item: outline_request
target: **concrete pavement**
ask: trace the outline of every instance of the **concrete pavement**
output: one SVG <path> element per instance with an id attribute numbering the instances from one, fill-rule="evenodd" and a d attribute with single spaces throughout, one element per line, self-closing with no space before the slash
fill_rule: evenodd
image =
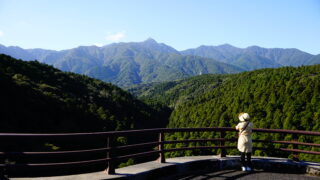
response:
<path id="1" fill-rule="evenodd" d="M 310 177 L 303 174 L 312 174 L 320 177 L 320 163 L 306 162 L 296 162 L 283 158 L 257 157 L 253 157 L 252 159 L 256 172 L 250 174 L 240 171 L 240 164 L 238 156 L 229 156 L 225 158 L 220 158 L 217 156 L 193 156 L 189 157 L 180 157 L 168 159 L 162 164 L 155 161 L 144 163 L 116 169 L 116 175 L 108 175 L 104 172 L 100 172 L 63 176 L 31 178 L 9 178 L 13 180 L 54 180 L 90 180 L 113 179 L 172 179 L 187 178 L 189 173 L 194 173 L 192 175 L 194 179 L 201 178 L 203 175 L 208 177 L 203 179 L 214 178 L 219 178 L 218 174 L 222 172 L 226 172 L 224 176 L 249 177 L 255 178 L 262 177 L 268 177 L 264 174 L 269 174 L 269 177 L 273 177 L 275 174 L 279 175 L 283 175 L 283 178 L 290 177 L 304 178 L 305 177 Z M 200 170 L 205 174 L 198 174 L 198 176 L 194 176 Z M 310 178 L 316 178 L 315 176 Z"/>

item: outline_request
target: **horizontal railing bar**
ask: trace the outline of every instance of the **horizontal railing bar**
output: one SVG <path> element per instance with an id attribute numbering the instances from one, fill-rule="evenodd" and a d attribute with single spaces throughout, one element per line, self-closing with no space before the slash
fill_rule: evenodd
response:
<path id="1" fill-rule="evenodd" d="M 108 132 L 114 135 L 120 136 L 121 135 L 127 135 L 133 133 L 157 133 L 161 132 L 165 133 L 184 132 L 193 132 L 198 131 L 196 132 L 203 131 L 218 131 L 216 132 L 225 131 L 229 131 L 233 132 L 238 131 L 234 128 L 230 127 L 213 127 L 209 128 L 168 128 L 148 129 L 135 130 L 123 131 L 118 131 Z M 253 131 L 256 132 L 278 133 L 294 134 L 309 135 L 313 135 L 320 136 L 320 132 L 311 131 L 293 130 L 272 129 L 265 129 L 253 128 Z"/>
<path id="2" fill-rule="evenodd" d="M 133 145 L 118 146 L 112 148 L 112 150 L 121 150 L 130 149 L 134 149 L 138 148 L 151 146 L 153 145 L 157 145 L 160 143 L 158 142 L 148 142 L 148 143 L 132 144 Z"/>
<path id="3" fill-rule="evenodd" d="M 50 134 L 30 133 L 0 133 L 0 137 L 48 137 L 53 136 L 51 137 L 81 136 L 117 136 L 134 134 L 155 133 L 161 133 L 159 132 L 168 133 L 180 132 L 211 131 L 218 131 L 216 132 L 225 131 L 229 131 L 233 132 L 237 130 L 236 129 L 231 127 L 214 127 L 210 128 L 167 128 L 145 129 L 134 130 L 118 131 L 101 132 L 83 133 L 54 133 Z M 294 130 L 272 129 L 264 129 L 254 128 L 253 131 L 256 132 L 277 133 L 295 134 L 306 135 L 311 135 L 320 136 L 320 132 L 310 131 Z"/>
<path id="4" fill-rule="evenodd" d="M 110 148 L 100 148 L 96 149 L 83 150 L 73 151 L 63 151 L 43 152 L 0 152 L 0 155 L 16 155 L 20 156 L 27 155 L 48 155 L 67 154 L 88 153 L 93 152 L 106 151 L 106 152 L 110 150 Z M 236 138 L 230 139 L 219 138 L 216 138 L 212 139 L 201 139 L 183 140 L 165 141 L 162 143 L 166 144 L 183 143 L 198 142 L 219 141 L 234 141 L 238 140 Z M 259 142 L 269 143 L 290 144 L 313 146 L 320 147 L 320 144 L 307 143 L 294 141 L 282 141 L 262 140 L 253 140 L 254 143 Z M 158 142 L 149 142 L 151 143 L 132 144 L 134 145 L 118 146 L 113 148 L 113 150 L 119 150 L 132 149 L 136 148 L 145 147 L 153 145 L 157 145 L 160 143 Z"/>
<path id="5" fill-rule="evenodd" d="M 183 132 L 196 132 L 203 131 L 201 132 L 208 131 L 218 131 L 216 132 L 225 131 L 236 131 L 236 129 L 235 128 L 227 127 L 211 127 L 209 128 L 166 128 L 162 129 L 162 132 L 166 133 Z"/>
<path id="6" fill-rule="evenodd" d="M 63 151 L 43 152 L 0 152 L 0 155 L 22 155 L 20 156 L 27 155 L 48 155 L 63 154 L 67 154 L 86 153 L 93 152 L 106 151 L 106 152 L 110 150 L 110 148 L 99 148 L 97 149 L 82 150 L 74 151 Z M 215 139 L 202 139 L 184 140 L 166 141 L 162 142 L 165 144 L 169 144 L 189 142 L 197 142 L 218 141 L 235 141 L 238 139 L 229 139 L 217 138 Z M 254 143 L 259 142 L 269 143 L 290 144 L 313 146 L 320 147 L 320 144 L 306 143 L 294 141 L 280 141 L 260 140 L 253 140 Z M 148 146 L 155 145 L 157 145 L 161 142 L 152 142 L 148 143 L 135 144 L 131 145 L 114 147 L 113 150 L 118 150 L 131 149 Z"/>
<path id="7" fill-rule="evenodd" d="M 266 129 L 254 128 L 253 130 L 254 132 L 258 132 L 275 133 L 279 133 L 292 134 L 307 135 L 311 135 L 320 136 L 320 132 L 310 131 L 295 130 L 291 130 L 275 129 Z"/>
<path id="8" fill-rule="evenodd" d="M 320 152 L 313 151 L 309 151 L 297 149 L 290 149 L 280 148 L 281 151 L 295 152 L 300 153 L 312 154 L 316 155 L 320 155 Z"/>
<path id="9" fill-rule="evenodd" d="M 0 167 L 9 166 L 13 167 L 16 166 L 20 166 L 37 167 L 52 166 L 56 166 L 75 165 L 84 165 L 101 163 L 105 163 L 109 161 L 118 161 L 131 158 L 138 157 L 143 157 L 153 155 L 155 155 L 159 153 L 160 152 L 156 150 L 154 151 L 145 152 L 133 154 L 123 156 L 119 156 L 114 158 L 106 158 L 94 160 L 80 161 L 71 162 L 55 163 L 40 163 L 34 164 L 36 163 L 24 164 L 0 164 Z"/>
<path id="10" fill-rule="evenodd" d="M 100 148 L 96 149 L 81 150 L 67 151 L 60 151 L 44 152 L 0 152 L 0 155 L 22 155 L 20 156 L 27 155 L 47 155 L 64 154 L 71 154 L 82 153 L 97 152 L 102 151 L 106 151 L 106 152 L 110 150 L 110 148 Z"/>
<path id="11" fill-rule="evenodd" d="M 16 155 L 20 156 L 27 155 L 48 155 L 63 154 L 67 154 L 84 153 L 93 152 L 106 151 L 106 152 L 111 150 L 110 148 L 100 148 L 98 149 L 81 150 L 73 151 L 62 151 L 44 152 L 0 152 L 0 155 Z M 113 147 L 112 150 L 117 150 L 133 149 L 138 148 L 145 147 L 153 145 L 157 145 L 160 143 L 158 142 L 150 142 L 150 143 L 132 144 L 134 145 L 119 146 Z"/>
<path id="12" fill-rule="evenodd" d="M 14 166 L 21 167 L 38 167 L 53 166 L 57 166 L 84 165 L 88 165 L 93 164 L 104 163 L 108 161 L 118 161 L 131 158 L 138 157 L 144 157 L 157 154 L 161 151 L 152 151 L 134 154 L 116 157 L 114 158 L 106 158 L 94 160 L 78 161 L 72 162 L 52 163 L 44 163 L 16 164 L 0 164 L 0 167 L 16 167 Z M 166 149 L 162 151 L 164 152 L 168 152 L 185 150 L 206 149 L 218 149 L 222 148 L 229 149 L 234 149 L 237 147 L 235 146 L 199 146 L 197 147 L 186 147 L 180 148 Z M 278 149 L 272 149 L 275 150 L 302 153 L 320 155 L 320 152 L 302 150 L 298 149 L 290 149 L 280 148 Z M 254 147 L 254 149 L 269 150 L 271 149 L 266 148 Z"/>
<path id="13" fill-rule="evenodd" d="M 309 151 L 297 149 L 293 149 L 279 148 L 271 148 L 273 149 L 272 150 L 279 151 L 295 152 L 299 153 L 312 154 L 316 155 L 320 155 L 320 152 L 314 151 Z M 254 150 L 262 150 L 267 151 L 271 150 L 270 148 L 257 147 L 253 147 Z"/>
<path id="14" fill-rule="evenodd" d="M 175 151 L 188 150 L 203 149 L 221 149 L 219 148 L 233 149 L 237 147 L 235 146 L 198 146 L 196 147 L 188 147 L 176 148 L 168 149 L 164 149 L 163 152 L 170 152 Z"/>
<path id="15" fill-rule="evenodd" d="M 68 162 L 54 163 L 35 163 L 19 164 L 20 163 L 14 164 L 1 164 L 0 167 L 2 166 L 9 167 L 37 167 L 60 166 L 74 166 L 89 165 L 96 164 L 105 163 L 111 159 L 109 158 L 104 158 L 102 159 L 91 160 L 81 161 Z"/>
<path id="16" fill-rule="evenodd" d="M 187 150 L 204 149 L 221 149 L 219 148 L 233 149 L 238 148 L 235 146 L 200 146 L 196 147 L 189 147 L 175 148 L 162 150 L 165 152 L 179 151 L 183 150 Z M 310 154 L 320 155 L 320 152 L 310 151 L 302 150 L 298 149 L 294 149 L 276 148 L 271 149 L 274 150 L 283 151 L 296 152 Z M 253 147 L 253 149 L 266 150 L 271 150 L 267 148 Z"/>
<path id="17" fill-rule="evenodd" d="M 183 143 L 197 142 L 201 142 L 216 141 L 218 142 L 223 141 L 237 141 L 237 139 L 235 138 L 230 139 L 220 138 L 216 138 L 212 139 L 195 139 L 183 140 L 179 140 L 165 141 L 162 143 L 167 144 Z"/>
<path id="18" fill-rule="evenodd" d="M 320 147 L 320 144 L 308 143 L 301 142 L 295 141 L 281 141 L 265 140 L 253 140 L 253 142 L 257 142 L 272 143 L 287 144 L 303 145 L 308 146 L 313 146 Z"/>
<path id="19" fill-rule="evenodd" d="M 238 148 L 235 146 L 201 146 L 197 147 L 191 147 L 175 148 L 162 150 L 165 152 L 179 151 L 186 150 L 204 149 L 221 149 L 219 148 L 233 149 Z M 285 151 L 292 152 L 296 152 L 310 154 L 320 155 L 320 152 L 313 151 L 309 151 L 297 149 L 293 149 L 277 148 L 272 149 L 272 150 Z M 270 150 L 270 149 L 267 148 L 253 147 L 253 149 L 266 150 Z"/>
<path id="20" fill-rule="evenodd" d="M 110 134 L 109 132 L 94 132 L 90 133 L 54 133 L 50 134 L 44 133 L 0 133 L 0 137 L 56 137 L 54 138 L 63 137 L 69 137 L 80 136 L 78 137 L 85 136 L 106 136 Z"/>
<path id="21" fill-rule="evenodd" d="M 118 161 L 131 158 L 138 157 L 144 157 L 157 154 L 161 151 L 148 151 L 150 152 L 146 152 L 128 155 L 116 157 L 117 158 L 106 158 L 94 160 L 80 161 L 73 162 L 53 163 L 45 163 L 31 164 L 33 163 L 27 164 L 0 164 L 0 167 L 36 167 L 57 166 L 68 166 L 73 165 L 71 166 L 78 165 L 86 165 L 104 163 L 108 161 Z M 232 149 L 236 148 L 236 146 L 201 146 L 199 147 L 187 147 L 179 148 L 167 149 L 163 150 L 163 152 L 167 152 L 178 151 L 186 150 L 205 149 L 217 149 L 221 148 Z M 272 149 L 275 150 L 302 153 L 320 155 L 320 152 L 302 150 L 298 149 L 290 149 L 280 148 L 278 149 Z M 266 148 L 254 147 L 254 149 L 269 150 L 271 149 Z"/>
<path id="22" fill-rule="evenodd" d="M 127 155 L 115 157 L 114 158 L 110 158 L 110 161 L 118 161 L 125 160 L 131 158 L 144 157 L 148 156 L 155 155 L 159 154 L 160 151 L 156 150 L 152 151 L 151 151 L 139 153 Z"/>
<path id="23" fill-rule="evenodd" d="M 55 137 L 78 136 L 118 136 L 134 134 L 145 133 L 158 133 L 162 132 L 167 133 L 177 132 L 206 131 L 235 131 L 235 129 L 234 128 L 224 127 L 215 127 L 211 128 L 164 128 L 144 129 L 134 130 L 116 131 L 102 132 L 82 133 L 54 133 L 50 134 L 30 133 L 0 133 L 0 137 L 46 137 L 50 136 Z"/>

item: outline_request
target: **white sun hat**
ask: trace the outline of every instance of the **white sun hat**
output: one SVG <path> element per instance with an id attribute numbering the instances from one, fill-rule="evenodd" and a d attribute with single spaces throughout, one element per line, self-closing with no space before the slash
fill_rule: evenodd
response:
<path id="1" fill-rule="evenodd" d="M 240 113 L 239 118 L 240 121 L 245 121 L 250 119 L 250 117 L 248 113 Z"/>

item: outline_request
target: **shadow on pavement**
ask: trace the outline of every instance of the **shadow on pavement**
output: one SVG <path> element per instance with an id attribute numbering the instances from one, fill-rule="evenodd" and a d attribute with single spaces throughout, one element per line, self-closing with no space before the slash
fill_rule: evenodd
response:
<path id="1" fill-rule="evenodd" d="M 261 170 L 249 172 L 245 172 L 238 170 L 223 170 L 221 171 L 215 171 L 217 172 L 209 171 L 197 171 L 192 173 L 188 173 L 188 175 L 178 175 L 169 177 L 161 178 L 162 179 L 171 180 L 175 179 L 184 180 L 204 180 L 221 179 L 225 180 L 238 179 L 254 179 L 254 180 L 258 179 L 267 180 L 271 179 L 292 180 L 298 180 L 302 179 L 311 180 L 319 180 L 319 178 L 318 177 L 303 175 L 305 174 L 297 174 L 293 172 L 292 173 L 284 172 L 273 172 L 263 171 Z"/>

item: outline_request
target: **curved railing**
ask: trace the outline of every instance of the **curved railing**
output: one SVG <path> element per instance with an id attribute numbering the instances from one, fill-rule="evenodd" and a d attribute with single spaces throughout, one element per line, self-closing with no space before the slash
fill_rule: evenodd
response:
<path id="1" fill-rule="evenodd" d="M 120 161 L 126 160 L 133 158 L 151 156 L 158 156 L 159 163 L 165 163 L 165 158 L 164 153 L 169 152 L 185 150 L 206 149 L 220 149 L 220 157 L 226 157 L 226 149 L 235 149 L 237 146 L 226 146 L 224 142 L 234 142 L 238 140 L 235 138 L 226 138 L 226 132 L 235 132 L 235 128 L 221 127 L 217 127 L 215 128 L 174 128 L 148 129 L 121 131 L 104 132 L 84 133 L 47 134 L 32 134 L 0 133 L 0 140 L 3 139 L 10 140 L 10 142 L 16 142 L 18 139 L 23 140 L 52 139 L 69 139 L 73 142 L 75 139 L 96 138 L 101 138 L 106 140 L 105 146 L 97 148 L 85 149 L 76 149 L 64 151 L 43 151 L 39 152 L 31 151 L 15 151 L 14 148 L 0 152 L 0 156 L 2 160 L 0 166 L 5 174 L 8 174 L 20 171 L 25 168 L 38 168 L 45 170 L 58 167 L 62 168 L 86 166 L 87 167 L 98 164 L 106 167 L 107 174 L 115 174 L 115 164 Z M 320 151 L 309 151 L 298 149 L 298 145 L 320 147 L 320 144 L 301 142 L 297 141 L 299 135 L 310 136 L 320 136 L 320 132 L 290 130 L 268 129 L 253 129 L 254 132 L 263 133 L 270 133 L 291 134 L 294 138 L 290 141 L 268 140 L 253 140 L 254 142 L 284 144 L 291 144 L 293 148 L 287 148 L 271 149 L 273 150 L 291 152 L 296 154 L 301 153 L 320 155 Z M 168 133 L 175 133 L 178 132 L 215 132 L 220 133 L 220 138 L 202 139 L 190 139 L 166 141 L 164 136 Z M 147 136 L 153 136 L 158 136 L 158 138 L 150 138 L 154 141 L 118 146 L 114 144 L 117 137 Z M 168 144 L 198 142 L 211 142 L 219 142 L 219 145 L 174 148 L 170 149 L 166 149 L 164 145 Z M 34 157 L 38 158 L 45 157 L 52 157 L 59 162 L 47 162 L 35 163 L 31 161 Z M 63 160 L 64 158 L 68 159 L 71 156 L 75 156 L 80 157 L 84 156 L 89 157 L 89 159 L 73 161 Z M 90 155 L 96 153 L 105 154 L 102 158 L 93 157 Z M 141 149 L 149 147 L 149 150 L 136 153 L 134 149 Z M 133 152 L 125 155 L 118 154 L 116 153 L 119 151 Z M 16 161 L 21 157 L 28 159 L 21 162 Z M 266 148 L 261 147 L 254 149 L 271 150 Z M 2 148 L 6 149 L 4 144 Z"/>

